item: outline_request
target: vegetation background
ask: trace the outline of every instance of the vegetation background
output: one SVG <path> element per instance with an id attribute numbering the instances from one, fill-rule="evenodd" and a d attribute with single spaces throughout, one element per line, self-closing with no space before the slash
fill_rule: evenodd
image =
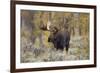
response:
<path id="1" fill-rule="evenodd" d="M 68 12 L 59 12 L 43 11 L 26 10 L 21 10 L 21 62 L 44 62 L 53 61 L 76 60 L 84 60 L 89 59 L 89 15 L 90 17 L 89 13 L 84 13 Z M 40 29 L 41 24 L 42 25 L 46 25 L 51 22 L 52 26 L 56 26 L 59 29 L 64 29 L 64 28 L 70 31 L 71 35 L 70 46 L 68 53 L 66 54 L 65 50 L 63 51 L 55 50 L 53 44 L 48 42 L 48 38 L 50 34 L 50 32 L 48 31 L 44 31 Z"/>

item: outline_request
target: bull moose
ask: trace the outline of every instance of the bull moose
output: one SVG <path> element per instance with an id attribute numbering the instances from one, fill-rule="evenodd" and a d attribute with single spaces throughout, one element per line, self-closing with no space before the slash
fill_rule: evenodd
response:
<path id="1" fill-rule="evenodd" d="M 41 27 L 41 29 L 46 30 L 51 31 L 50 32 L 50 34 L 48 38 L 48 42 L 49 42 L 53 43 L 54 47 L 58 50 L 62 50 L 63 51 L 66 46 L 66 51 L 68 52 L 69 45 L 70 39 L 70 32 L 67 30 L 63 30 L 59 29 L 55 26 L 51 28 L 50 27 L 49 30 L 48 29 L 48 28 L 45 28 L 48 27 L 48 24 L 46 27 L 42 26 L 44 27 Z"/>
<path id="2" fill-rule="evenodd" d="M 48 42 L 52 42 L 53 43 L 55 48 L 58 50 L 59 49 L 60 50 L 64 50 L 65 46 L 66 47 L 66 51 L 68 51 L 70 38 L 70 33 L 66 30 L 67 31 L 62 30 L 58 30 L 55 26 L 54 29 L 56 30 L 51 32 L 49 37 L 48 38 Z"/>

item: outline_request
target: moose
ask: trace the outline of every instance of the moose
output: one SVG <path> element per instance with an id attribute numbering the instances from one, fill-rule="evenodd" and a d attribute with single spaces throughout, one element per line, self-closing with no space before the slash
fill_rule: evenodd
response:
<path id="1" fill-rule="evenodd" d="M 62 50 L 63 52 L 64 48 L 66 48 L 66 52 L 68 52 L 69 45 L 70 39 L 70 32 L 67 30 L 62 30 L 57 28 L 56 26 L 52 27 L 51 28 L 52 24 L 51 26 L 50 23 L 46 25 L 44 27 L 44 24 L 41 28 L 42 30 L 46 30 L 50 31 L 50 34 L 48 38 L 48 42 L 49 42 L 53 43 L 54 47 L 58 50 Z"/>

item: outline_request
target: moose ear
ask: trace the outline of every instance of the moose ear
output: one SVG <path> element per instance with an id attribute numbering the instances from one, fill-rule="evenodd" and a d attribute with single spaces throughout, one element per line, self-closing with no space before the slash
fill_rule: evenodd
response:
<path id="1" fill-rule="evenodd" d="M 58 28 L 57 27 L 54 28 L 56 33 L 57 31 L 58 33 Z"/>
<path id="2" fill-rule="evenodd" d="M 58 28 L 57 27 L 53 27 L 53 32 L 55 35 L 58 31 Z"/>

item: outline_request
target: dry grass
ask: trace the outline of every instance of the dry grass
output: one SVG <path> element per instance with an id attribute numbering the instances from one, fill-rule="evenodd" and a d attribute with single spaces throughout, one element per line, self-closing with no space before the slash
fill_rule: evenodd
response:
<path id="1" fill-rule="evenodd" d="M 89 49 L 87 44 L 89 44 L 85 42 L 89 41 L 87 40 L 85 41 L 81 38 L 77 38 L 79 39 L 75 38 L 71 39 L 70 43 L 70 47 L 67 53 L 64 49 L 64 51 L 58 50 L 57 50 L 54 48 L 48 48 L 36 47 L 36 44 L 34 47 L 34 44 L 33 44 L 24 38 L 22 39 L 21 54 L 21 62 L 25 62 L 23 63 L 30 62 L 41 62 L 56 61 L 62 61 L 77 60 L 85 60 L 89 59 Z M 37 44 L 39 43 L 37 42 L 36 42 Z M 87 45 L 87 48 L 86 46 Z"/>

